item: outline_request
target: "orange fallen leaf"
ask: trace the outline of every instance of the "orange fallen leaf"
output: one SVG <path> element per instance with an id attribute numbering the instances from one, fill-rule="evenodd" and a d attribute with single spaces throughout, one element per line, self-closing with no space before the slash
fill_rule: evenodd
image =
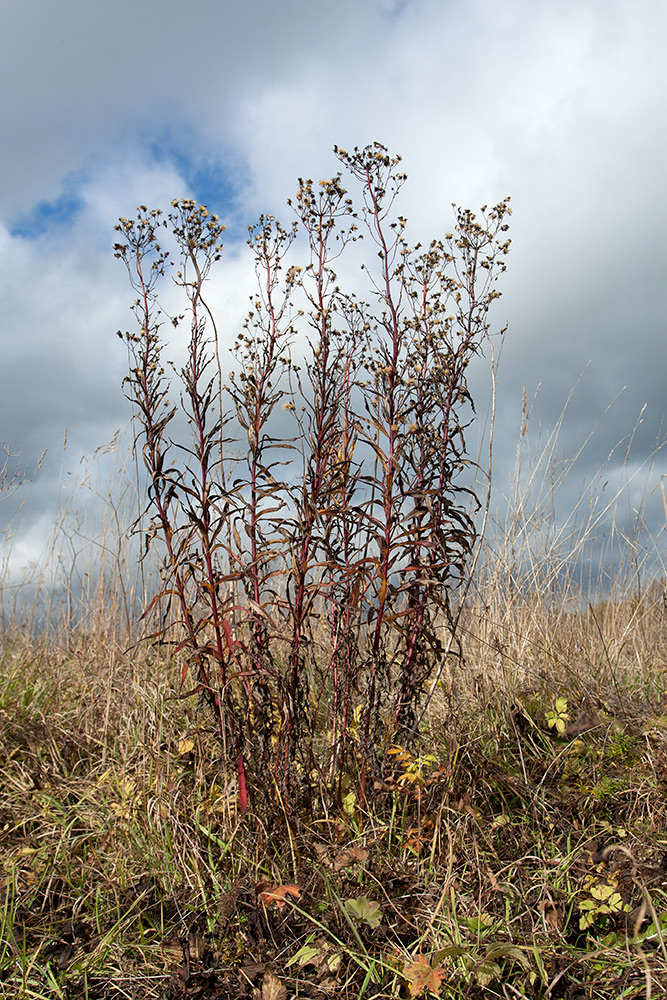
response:
<path id="1" fill-rule="evenodd" d="M 403 975 L 408 985 L 410 995 L 415 998 L 426 990 L 437 995 L 440 991 L 440 987 L 444 978 L 445 972 L 444 967 L 438 965 L 434 969 L 427 955 L 419 954 L 414 957 L 414 961 L 404 968 Z"/>
<path id="2" fill-rule="evenodd" d="M 268 906 L 275 903 L 277 907 L 284 907 L 287 896 L 291 895 L 299 899 L 302 890 L 296 885 L 273 885 L 260 882 L 256 888 L 258 892 L 259 898 L 264 906 Z"/>

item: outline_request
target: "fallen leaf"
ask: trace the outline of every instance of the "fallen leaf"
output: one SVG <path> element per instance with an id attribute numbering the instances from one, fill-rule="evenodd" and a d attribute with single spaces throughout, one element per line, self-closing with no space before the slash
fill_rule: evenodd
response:
<path id="1" fill-rule="evenodd" d="M 255 978 L 266 970 L 266 963 L 248 963 L 239 967 L 239 972 L 249 981 Z"/>
<path id="2" fill-rule="evenodd" d="M 539 903 L 539 908 L 543 914 L 545 922 L 550 929 L 557 932 L 561 930 L 563 925 L 563 922 L 556 905 L 550 900 Z"/>
<path id="3" fill-rule="evenodd" d="M 368 858 L 368 850 L 354 846 L 349 849 L 343 851 L 336 855 L 333 866 L 335 871 L 340 871 L 357 863 L 364 863 Z"/>
<path id="4" fill-rule="evenodd" d="M 183 951 L 181 943 L 176 940 L 168 940 L 168 939 L 161 942 L 159 946 L 160 951 L 165 957 L 167 959 L 174 961 L 182 959 Z"/>
<path id="5" fill-rule="evenodd" d="M 205 939 L 199 934 L 195 932 L 190 932 L 188 940 L 188 948 L 189 956 L 192 961 L 200 961 L 207 947 Z"/>
<path id="6" fill-rule="evenodd" d="M 421 828 L 410 828 L 407 832 L 408 835 L 406 839 L 401 845 L 401 849 L 404 850 L 411 849 L 417 853 L 428 843 L 428 838 L 422 834 Z"/>
<path id="7" fill-rule="evenodd" d="M 274 903 L 279 908 L 284 906 L 288 895 L 299 898 L 302 890 L 296 885 L 274 885 L 263 883 L 258 883 L 256 890 L 263 905 L 268 906 Z"/>
<path id="8" fill-rule="evenodd" d="M 279 979 L 268 969 L 264 975 L 262 985 L 262 1000 L 285 1000 L 287 993 L 286 989 Z"/>
<path id="9" fill-rule="evenodd" d="M 444 968 L 440 966 L 432 967 L 430 960 L 427 955 L 419 954 L 414 957 L 414 961 L 404 968 L 403 975 L 408 985 L 410 995 L 414 997 L 418 996 L 426 990 L 437 995 L 440 991 L 440 987 L 444 978 L 445 972 Z"/>

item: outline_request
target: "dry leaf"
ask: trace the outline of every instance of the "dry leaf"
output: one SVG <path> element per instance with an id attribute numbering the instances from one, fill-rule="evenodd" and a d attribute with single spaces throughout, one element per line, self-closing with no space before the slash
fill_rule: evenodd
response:
<path id="1" fill-rule="evenodd" d="M 239 967 L 239 972 L 250 981 L 255 978 L 266 970 L 266 962 L 261 963 L 247 963 Z"/>
<path id="2" fill-rule="evenodd" d="M 408 837 L 401 845 L 401 850 L 411 849 L 418 853 L 428 842 L 428 838 L 424 836 L 419 828 L 411 828 L 407 831 Z"/>
<path id="3" fill-rule="evenodd" d="M 417 997 L 426 990 L 438 995 L 446 970 L 441 966 L 433 968 L 427 955 L 419 954 L 414 957 L 414 961 L 404 968 L 403 975 L 408 985 L 410 996 Z"/>
<path id="4" fill-rule="evenodd" d="M 557 908 L 552 901 L 544 901 L 539 904 L 539 908 L 543 913 L 545 922 L 550 929 L 555 931 L 559 931 L 562 929 L 563 923 Z"/>
<path id="5" fill-rule="evenodd" d="M 200 961 L 207 947 L 205 939 L 199 934 L 194 932 L 189 934 L 188 944 L 189 956 L 192 961 Z"/>
<path id="6" fill-rule="evenodd" d="M 286 989 L 279 979 L 268 969 L 264 975 L 262 985 L 262 1000 L 286 1000 L 287 993 Z"/>
<path id="7" fill-rule="evenodd" d="M 299 898 L 302 890 L 296 885 L 273 885 L 270 883 L 258 883 L 256 890 L 263 905 L 268 906 L 274 903 L 278 907 L 283 907 L 286 901 L 286 897 L 289 895 Z"/>
<path id="8" fill-rule="evenodd" d="M 340 871 L 357 863 L 364 863 L 368 858 L 368 851 L 357 846 L 354 846 L 349 849 L 343 851 L 336 855 L 333 866 L 335 871 Z"/>
<path id="9" fill-rule="evenodd" d="M 183 954 L 183 949 L 181 943 L 176 940 L 164 940 L 159 946 L 160 950 L 164 956 L 166 960 L 177 961 L 182 960 Z"/>
<path id="10" fill-rule="evenodd" d="M 330 859 L 330 850 L 328 846 L 320 843 L 315 843 L 315 850 L 319 860 L 324 863 L 329 863 Z"/>

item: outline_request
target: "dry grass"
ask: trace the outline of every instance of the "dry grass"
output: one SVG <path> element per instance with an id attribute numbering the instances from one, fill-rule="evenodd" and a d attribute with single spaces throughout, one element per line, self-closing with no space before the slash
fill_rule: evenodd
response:
<path id="1" fill-rule="evenodd" d="M 342 811 L 321 810 L 314 823 L 284 812 L 280 800 L 241 817 L 235 780 L 225 764 L 213 722 L 177 685 L 179 671 L 150 646 L 129 646 L 116 584 L 103 595 L 114 566 L 130 566 L 112 529 L 104 550 L 114 555 L 89 593 L 95 597 L 78 625 L 46 638 L 8 628 L 0 640 L 0 997 L 131 1000 L 320 997 L 562 998 L 648 998 L 664 996 L 667 982 L 667 597 L 664 579 L 637 588 L 637 564 L 617 562 L 612 596 L 582 598 L 560 549 L 556 574 L 546 545 L 519 587 L 516 560 L 530 519 L 526 503 L 514 529 L 489 542 L 460 621 L 464 660 L 450 658 L 437 681 L 420 743 L 385 756 L 385 772 L 361 809 L 352 770 Z M 590 523 L 570 539 L 573 553 L 589 552 Z"/>
<path id="2" fill-rule="evenodd" d="M 418 995 L 526 997 L 638 997 L 663 995 L 667 974 L 667 837 L 664 832 L 667 777 L 667 717 L 664 698 L 667 637 L 663 587 L 640 598 L 574 613 L 517 601 L 514 619 L 492 622 L 472 608 L 464 615 L 466 669 L 444 677 L 430 711 L 425 744 L 387 757 L 387 775 L 362 813 L 351 794 L 346 811 L 308 826 L 276 809 L 241 819 L 212 725 L 173 686 L 173 672 L 149 650 L 123 651 L 85 636 L 70 637 L 67 650 L 4 637 L 0 687 L 0 814 L 2 867 L 0 981 L 7 997 L 281 997 Z"/>

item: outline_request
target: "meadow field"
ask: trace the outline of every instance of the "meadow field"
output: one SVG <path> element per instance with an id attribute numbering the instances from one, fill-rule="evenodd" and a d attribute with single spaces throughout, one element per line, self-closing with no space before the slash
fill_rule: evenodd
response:
<path id="1" fill-rule="evenodd" d="M 107 537 L 109 560 L 79 601 L 77 614 L 61 599 L 63 618 L 49 631 L 11 619 L 7 592 L 0 669 L 0 845 L 1 873 L 0 995 L 19 998 L 324 997 L 648 998 L 664 995 L 667 982 L 667 596 L 664 579 L 643 580 L 627 552 L 602 599 L 587 601 L 574 555 L 569 577 L 562 550 L 551 542 L 522 551 L 532 514 L 524 502 L 484 544 L 458 624 L 462 650 L 443 665 L 418 741 L 383 746 L 382 773 L 361 801 L 353 762 L 337 809 L 324 796 L 310 812 L 261 799 L 243 816 L 236 781 L 210 713 L 184 688 L 168 650 L 130 634 L 126 612 L 131 564 L 122 539 Z M 566 540 L 575 555 L 597 544 L 589 523 L 573 527 Z"/>
<path id="2" fill-rule="evenodd" d="M 134 451 L 120 437 L 96 455 L 109 489 L 84 470 L 80 493 L 70 489 L 42 558 L 18 578 L 10 528 L 4 539 L 0 649 L 0 995 L 23 1000 L 172 1000 L 425 997 L 581 1000 L 660 997 L 667 991 L 667 590 L 657 448 L 645 466 L 632 463 L 632 430 L 581 493 L 569 487 L 577 456 L 563 457 L 557 427 L 531 453 L 530 414 L 524 398 L 514 477 L 494 501 L 492 466 L 497 336 L 489 319 L 508 250 L 509 199 L 478 213 L 456 208 L 451 234 L 411 249 L 393 207 L 406 175 L 378 143 L 335 155 L 358 188 L 356 211 L 338 175 L 327 181 L 299 180 L 291 229 L 264 215 L 248 238 L 258 283 L 246 321 L 223 361 L 207 281 L 222 252 L 222 225 L 203 205 L 175 200 L 168 216 L 143 206 L 116 227 L 115 255 L 128 269 L 136 323 L 120 336 L 128 351 L 127 394 L 134 418 Z M 472 462 L 466 441 L 475 413 L 467 374 L 485 356 L 493 373 L 483 457 Z M 360 227 L 371 241 L 367 302 L 359 296 L 357 271 L 347 292 L 338 283 L 342 251 L 354 253 Z M 174 328 L 183 367 L 170 364 Z M 2 482 L 6 503 L 15 487 L 9 472 Z"/>

